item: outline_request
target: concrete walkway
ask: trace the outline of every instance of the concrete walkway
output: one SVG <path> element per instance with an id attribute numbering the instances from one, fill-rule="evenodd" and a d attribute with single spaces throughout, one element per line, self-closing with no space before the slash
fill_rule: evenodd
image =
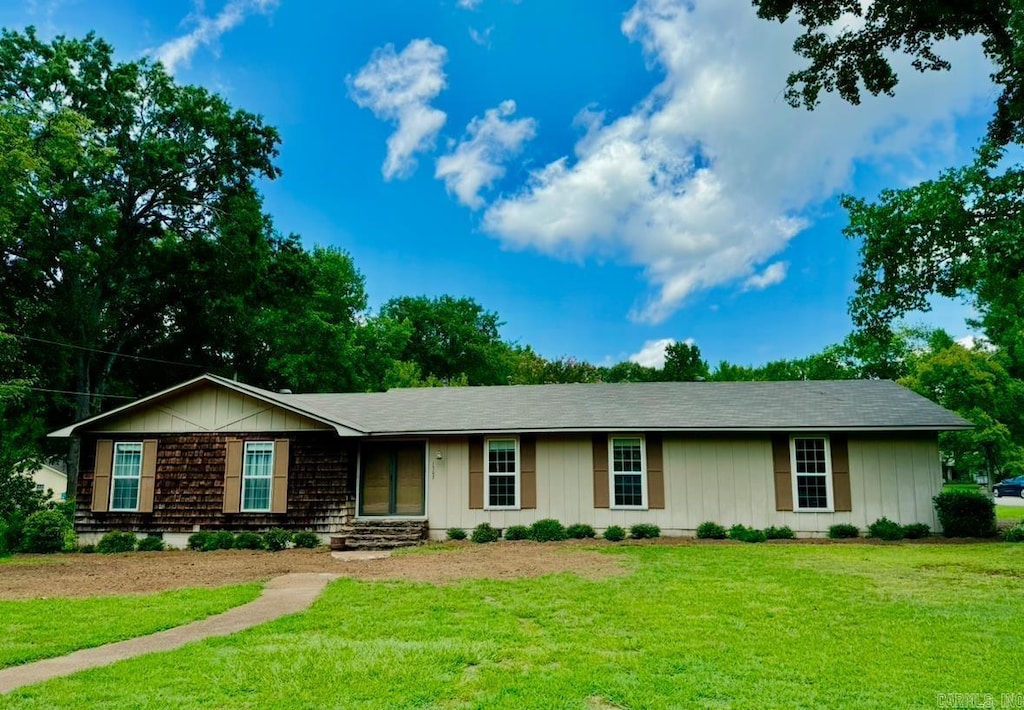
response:
<path id="1" fill-rule="evenodd" d="M 153 634 L 93 648 L 80 650 L 65 656 L 43 660 L 0 670 L 0 694 L 22 687 L 80 671 L 112 664 L 118 661 L 149 653 L 177 649 L 191 642 L 211 637 L 228 635 L 277 618 L 304 610 L 312 604 L 330 580 L 336 579 L 339 575 L 323 573 L 292 573 L 270 580 L 258 599 L 215 616 Z"/>

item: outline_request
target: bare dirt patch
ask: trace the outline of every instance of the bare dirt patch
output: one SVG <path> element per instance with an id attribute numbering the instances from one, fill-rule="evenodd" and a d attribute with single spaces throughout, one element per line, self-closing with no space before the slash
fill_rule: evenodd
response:
<path id="1" fill-rule="evenodd" d="M 277 553 L 233 550 L 202 553 L 187 551 L 106 555 L 95 554 L 19 555 L 10 562 L 0 564 L 0 600 L 151 593 L 187 587 L 212 587 L 263 580 L 293 572 L 327 572 L 358 579 L 415 581 L 444 584 L 472 578 L 512 579 L 567 572 L 594 579 L 627 572 L 626 562 L 620 555 L 606 555 L 571 544 L 543 544 L 519 542 L 489 545 L 446 545 L 430 551 L 417 550 L 382 560 L 335 561 L 327 550 L 290 550 Z"/>

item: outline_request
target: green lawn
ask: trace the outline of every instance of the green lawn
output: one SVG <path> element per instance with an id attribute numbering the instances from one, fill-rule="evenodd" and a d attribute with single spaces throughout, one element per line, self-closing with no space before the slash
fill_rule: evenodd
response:
<path id="1" fill-rule="evenodd" d="M 260 594 L 260 584 L 247 584 L 213 589 L 186 589 L 145 596 L 119 596 L 78 599 L 57 598 L 22 601 L 0 601 L 0 668 L 66 654 L 79 649 L 93 647 L 170 628 L 212 615 L 253 600 Z"/>
<path id="2" fill-rule="evenodd" d="M 1024 520 L 1024 507 L 1000 506 L 997 501 L 996 508 L 996 515 L 998 520 Z"/>
<path id="3" fill-rule="evenodd" d="M 338 580 L 310 610 L 230 637 L 209 640 L 173 652 L 140 658 L 17 691 L 0 699 L 8 707 L 217 708 L 657 708 L 936 707 L 942 693 L 1006 693 L 1020 691 L 1018 665 L 1024 638 L 1019 601 L 1024 593 L 1024 545 L 983 543 L 964 545 L 714 545 L 613 547 L 608 553 L 625 557 L 631 573 L 594 582 L 566 574 L 519 581 L 470 581 L 443 587 L 411 583 Z"/>

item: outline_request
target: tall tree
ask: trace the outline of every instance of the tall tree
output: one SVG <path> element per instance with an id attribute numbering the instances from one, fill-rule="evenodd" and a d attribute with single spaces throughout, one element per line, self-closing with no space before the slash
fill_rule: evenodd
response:
<path id="1" fill-rule="evenodd" d="M 660 379 L 671 381 L 696 381 L 706 379 L 710 374 L 707 363 L 702 359 L 699 347 L 695 344 L 684 342 L 674 342 L 665 348 L 665 360 Z"/>

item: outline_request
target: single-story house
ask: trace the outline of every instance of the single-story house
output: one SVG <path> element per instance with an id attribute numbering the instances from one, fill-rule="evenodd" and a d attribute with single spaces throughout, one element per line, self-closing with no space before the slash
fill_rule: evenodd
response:
<path id="1" fill-rule="evenodd" d="M 273 392 L 211 375 L 204 375 L 50 434 L 81 439 L 75 527 L 85 541 L 115 529 L 162 535 L 168 543 L 181 546 L 191 532 L 208 529 L 257 530 L 280 527 L 348 538 L 353 545 L 399 544 L 404 536 L 442 538 L 449 527 L 469 529 L 485 521 L 500 529 L 545 518 L 603 528 L 645 522 L 657 524 L 667 535 L 691 535 L 703 521 L 761 527 L 787 525 L 800 535 L 822 535 L 834 523 L 851 523 L 862 529 L 878 518 L 938 526 L 931 500 L 942 484 L 938 432 L 970 428 L 968 421 L 891 381 L 728 382 L 597 384 L 399 389 L 382 393 L 304 394 Z"/>
<path id="2" fill-rule="evenodd" d="M 42 463 L 29 474 L 34 483 L 36 491 L 40 493 L 50 492 L 54 501 L 64 501 L 67 497 L 67 472 L 53 465 Z"/>

